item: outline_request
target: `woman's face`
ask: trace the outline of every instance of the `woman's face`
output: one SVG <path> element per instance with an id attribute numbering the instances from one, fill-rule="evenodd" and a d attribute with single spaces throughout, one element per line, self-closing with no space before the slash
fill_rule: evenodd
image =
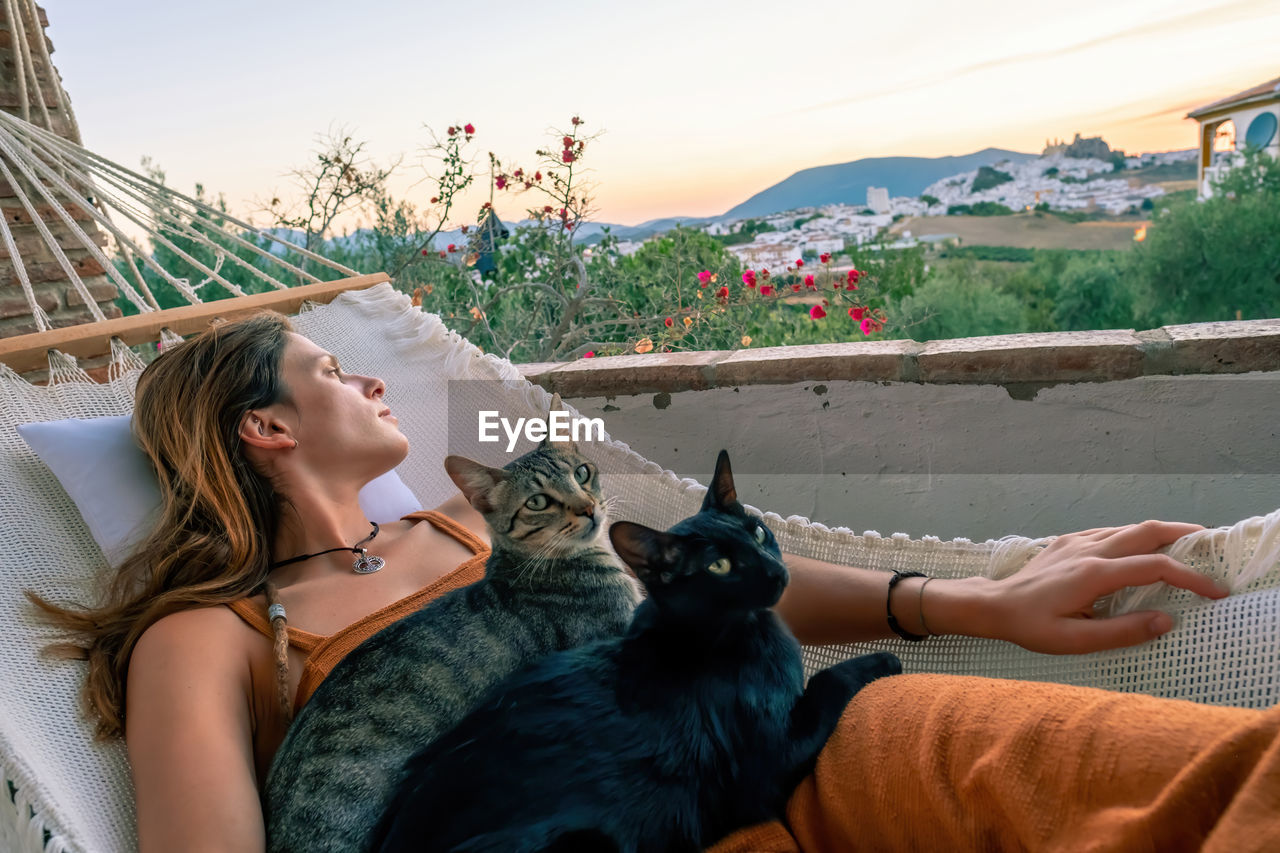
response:
<path id="1" fill-rule="evenodd" d="M 381 379 L 343 372 L 335 357 L 308 339 L 295 333 L 287 333 L 288 341 L 283 355 L 282 377 L 290 398 L 289 404 L 281 404 L 279 415 L 287 424 L 299 446 L 292 453 L 334 475 L 372 479 L 399 464 L 408 453 L 408 440 L 399 430 L 398 421 L 382 401 L 385 386 Z"/>

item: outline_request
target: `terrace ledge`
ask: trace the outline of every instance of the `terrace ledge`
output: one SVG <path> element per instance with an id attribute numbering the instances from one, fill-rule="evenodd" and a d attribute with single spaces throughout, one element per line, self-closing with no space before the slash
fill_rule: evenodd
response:
<path id="1" fill-rule="evenodd" d="M 517 365 L 525 378 L 565 397 L 612 396 L 685 391 L 748 385 L 847 380 L 857 381 L 1003 385 L 1014 395 L 1061 383 L 1102 382 L 1154 375 L 1225 374 L 1280 370 L 1280 318 L 1166 326 L 1146 331 L 1120 330 L 1016 334 L 922 342 L 908 340 L 874 341 L 753 348 L 738 350 L 639 354 Z"/>

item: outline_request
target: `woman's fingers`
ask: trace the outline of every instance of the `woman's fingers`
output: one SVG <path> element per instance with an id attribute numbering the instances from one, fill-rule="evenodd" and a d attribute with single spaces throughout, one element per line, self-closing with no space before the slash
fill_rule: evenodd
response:
<path id="1" fill-rule="evenodd" d="M 1100 571 L 1095 574 L 1095 598 L 1128 587 L 1143 586 L 1162 581 L 1172 586 L 1184 589 L 1208 598 L 1223 598 L 1231 592 L 1207 576 L 1164 554 L 1152 553 L 1109 558 L 1100 562 Z"/>
<path id="2" fill-rule="evenodd" d="M 1184 536 L 1205 529 L 1202 525 L 1179 522 L 1147 521 L 1115 529 L 1113 533 L 1101 539 L 1103 556 L 1118 557 L 1153 551 L 1170 544 Z"/>
<path id="3" fill-rule="evenodd" d="M 1143 611 L 1105 619 L 1061 619 L 1055 650 L 1060 653 L 1081 654 L 1137 645 L 1159 637 L 1172 628 L 1173 620 L 1168 614 L 1158 611 Z"/>

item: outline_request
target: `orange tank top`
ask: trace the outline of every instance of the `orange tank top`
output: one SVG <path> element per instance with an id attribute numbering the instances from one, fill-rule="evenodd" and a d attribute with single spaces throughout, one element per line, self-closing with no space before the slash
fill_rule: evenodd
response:
<path id="1" fill-rule="evenodd" d="M 425 520 L 463 544 L 473 552 L 473 556 L 456 568 L 414 593 L 382 608 L 328 636 L 313 633 L 291 626 L 287 627 L 289 645 L 308 653 L 294 700 L 295 715 L 335 665 L 359 644 L 383 628 L 416 611 L 431 600 L 452 590 L 469 585 L 482 578 L 490 549 L 466 527 L 440 512 L 428 510 L 407 514 L 404 519 Z M 228 606 L 247 623 L 269 638 L 274 635 L 265 611 L 259 609 L 250 598 L 233 601 Z"/>

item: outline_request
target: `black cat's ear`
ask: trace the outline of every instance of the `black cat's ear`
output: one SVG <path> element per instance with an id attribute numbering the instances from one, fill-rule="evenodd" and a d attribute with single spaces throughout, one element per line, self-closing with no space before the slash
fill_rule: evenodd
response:
<path id="1" fill-rule="evenodd" d="M 491 492 L 496 485 L 507 478 L 507 472 L 500 468 L 493 468 L 462 456 L 448 455 L 444 462 L 447 473 L 472 506 L 480 513 L 492 512 Z"/>
<path id="2" fill-rule="evenodd" d="M 665 532 L 652 529 L 637 523 L 618 520 L 609 527 L 609 538 L 616 553 L 645 584 L 667 572 L 678 554 L 677 537 Z"/>
<path id="3" fill-rule="evenodd" d="M 714 475 L 703 502 L 701 509 L 705 511 L 712 508 L 726 510 L 731 508 L 738 503 L 727 451 L 722 449 L 718 456 Z"/>

